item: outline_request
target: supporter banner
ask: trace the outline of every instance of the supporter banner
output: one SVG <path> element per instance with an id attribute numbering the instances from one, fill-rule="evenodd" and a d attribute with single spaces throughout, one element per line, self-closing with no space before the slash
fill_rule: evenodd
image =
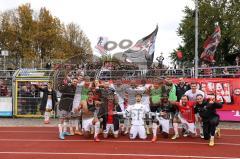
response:
<path id="1" fill-rule="evenodd" d="M 240 79 L 234 78 L 204 78 L 206 79 L 201 78 L 199 79 L 189 78 L 184 80 L 188 83 L 194 82 L 193 81 L 198 83 L 198 85 L 199 89 L 200 89 L 206 93 L 208 98 L 214 97 L 219 101 L 223 103 L 223 108 L 217 111 L 220 116 L 220 120 L 223 121 L 240 121 Z M 176 85 L 178 83 L 178 79 L 174 79 L 173 81 Z"/>
<path id="2" fill-rule="evenodd" d="M 197 81 L 197 82 L 199 85 L 199 89 L 200 89 L 206 93 L 208 98 L 214 97 L 217 99 L 216 100 L 223 103 L 223 109 L 221 110 L 240 110 L 240 79 L 232 78 L 207 78 L 203 79 L 199 78 L 201 79 L 186 79 L 187 82 L 190 83 L 193 81 Z"/>

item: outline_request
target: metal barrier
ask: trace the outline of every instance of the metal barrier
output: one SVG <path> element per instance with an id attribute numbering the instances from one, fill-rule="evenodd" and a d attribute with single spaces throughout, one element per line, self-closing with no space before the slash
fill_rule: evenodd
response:
<path id="1" fill-rule="evenodd" d="M 173 69 L 173 68 L 164 69 L 160 69 L 136 70 L 121 70 L 123 69 L 117 70 L 111 70 L 103 68 L 101 69 L 97 69 L 93 70 L 89 69 L 87 70 L 83 70 L 85 76 L 88 76 L 93 79 L 105 80 L 106 79 L 126 79 L 124 80 L 147 78 L 154 78 L 158 77 L 162 78 L 168 76 L 175 78 L 185 77 L 186 78 L 194 78 L 194 68 Z M 240 66 L 228 66 L 226 67 L 202 67 L 198 68 L 199 75 L 197 76 L 200 78 L 208 78 L 221 77 L 226 78 L 230 77 L 235 78 L 240 77 Z M 77 70 L 73 70 L 69 71 L 72 76 L 74 76 L 77 74 Z M 61 79 L 65 78 L 64 77 L 64 73 L 58 73 L 61 74 Z M 60 70 L 59 72 L 64 72 L 64 70 Z M 226 70 L 225 72 L 223 71 Z"/>
<path id="2" fill-rule="evenodd" d="M 200 78 L 209 78 L 207 77 L 215 78 L 219 77 L 226 78 L 236 78 L 240 77 L 240 66 L 228 66 L 224 67 L 204 67 L 198 68 L 199 75 L 197 76 Z"/>

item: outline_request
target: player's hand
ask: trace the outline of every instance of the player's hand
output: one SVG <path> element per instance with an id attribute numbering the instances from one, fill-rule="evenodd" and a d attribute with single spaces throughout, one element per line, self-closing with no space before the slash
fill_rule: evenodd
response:
<path id="1" fill-rule="evenodd" d="M 113 115 L 117 114 L 117 111 L 113 111 L 112 113 Z"/>

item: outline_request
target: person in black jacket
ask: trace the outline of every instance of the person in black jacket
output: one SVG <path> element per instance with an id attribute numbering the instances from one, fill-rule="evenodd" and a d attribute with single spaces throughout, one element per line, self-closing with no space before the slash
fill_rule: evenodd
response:
<path id="1" fill-rule="evenodd" d="M 177 86 L 176 87 L 176 91 L 177 99 L 178 103 L 180 101 L 182 96 L 184 95 L 186 91 L 190 90 L 190 86 L 186 84 L 183 78 L 179 78 L 179 82 Z"/>
<path id="2" fill-rule="evenodd" d="M 108 94 L 107 100 L 103 102 L 100 108 L 99 113 L 99 118 L 102 118 L 103 130 L 103 136 L 104 138 L 108 138 L 109 132 L 111 131 L 114 137 L 114 138 L 118 138 L 119 132 L 119 118 L 120 118 L 117 112 L 121 112 L 122 111 L 121 108 L 118 103 L 117 96 L 113 93 L 115 92 L 109 91 Z"/>
<path id="3" fill-rule="evenodd" d="M 49 120 L 50 116 L 50 112 L 53 110 L 55 110 L 55 106 L 58 101 L 57 99 L 56 92 L 53 88 L 52 82 L 48 82 L 47 86 L 45 87 L 37 86 L 39 90 L 43 92 L 43 96 L 41 101 L 40 110 L 40 111 L 42 115 L 44 111 L 44 122 L 45 124 L 49 124 L 50 122 Z"/>
<path id="4" fill-rule="evenodd" d="M 68 120 L 71 115 L 71 111 L 72 111 L 74 97 L 76 88 L 78 82 L 79 81 L 75 78 L 70 81 L 66 80 L 64 80 L 63 84 L 59 86 L 59 90 L 62 94 L 60 99 L 59 108 L 60 113 L 59 111 L 60 124 L 58 125 L 59 129 L 59 138 L 63 140 L 65 135 L 70 135 L 66 128 L 67 128 L 69 124 L 68 125 L 69 121 Z"/>
<path id="5" fill-rule="evenodd" d="M 219 136 L 220 132 L 220 129 L 217 129 L 217 132 L 216 130 L 217 125 L 218 127 L 220 117 L 219 116 L 216 111 L 216 109 L 218 109 L 222 108 L 222 104 L 215 102 L 214 99 L 210 99 L 209 101 L 204 101 L 204 97 L 201 94 L 197 95 L 196 100 L 195 113 L 199 113 L 203 123 L 203 128 L 204 138 L 205 140 L 209 140 L 210 138 L 209 146 L 214 146 L 214 139 L 215 133 L 216 131 L 218 136 Z"/>

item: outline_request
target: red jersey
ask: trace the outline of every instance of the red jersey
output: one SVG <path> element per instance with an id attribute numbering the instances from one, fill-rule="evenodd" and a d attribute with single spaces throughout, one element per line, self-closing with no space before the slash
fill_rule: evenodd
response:
<path id="1" fill-rule="evenodd" d="M 195 102 L 190 101 L 189 100 L 185 106 L 181 105 L 180 106 L 180 102 L 177 102 L 176 104 L 183 118 L 189 122 L 189 123 L 193 123 L 195 122 L 195 118 L 194 109 Z"/>
<path id="2" fill-rule="evenodd" d="M 114 104 L 115 103 L 111 102 L 112 103 L 108 102 L 108 113 L 107 124 L 113 124 L 113 110 Z"/>

